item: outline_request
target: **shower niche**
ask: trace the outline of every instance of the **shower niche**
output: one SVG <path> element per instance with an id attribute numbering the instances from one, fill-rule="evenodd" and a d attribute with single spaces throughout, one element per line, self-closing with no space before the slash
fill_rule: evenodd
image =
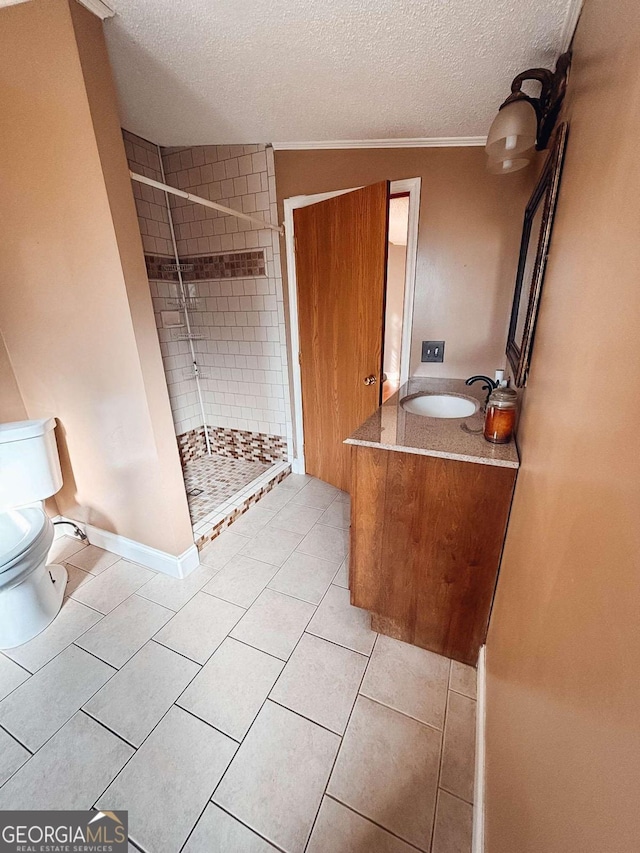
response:
<path id="1" fill-rule="evenodd" d="M 278 233 L 258 223 L 233 217 L 148 185 L 132 181 L 153 305 L 196 544 L 201 547 L 216 536 L 290 472 L 290 419 L 283 302 Z M 134 173 L 273 223 L 277 222 L 272 150 L 263 145 L 211 146 L 163 148 L 123 130 L 129 168 Z"/>

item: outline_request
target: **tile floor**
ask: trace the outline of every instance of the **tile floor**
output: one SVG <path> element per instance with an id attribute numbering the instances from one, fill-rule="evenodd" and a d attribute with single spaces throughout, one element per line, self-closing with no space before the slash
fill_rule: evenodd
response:
<path id="1" fill-rule="evenodd" d="M 226 457 L 213 454 L 209 456 L 199 457 L 185 464 L 183 471 L 191 519 L 194 526 L 257 477 L 269 470 L 271 464 Z M 190 490 L 201 490 L 201 494 L 189 495 Z"/>
<path id="2" fill-rule="evenodd" d="M 206 514 L 197 521 L 192 522 L 195 543 L 200 550 L 232 524 L 252 506 L 256 504 L 263 496 L 291 473 L 291 467 L 288 461 L 282 461 L 266 466 L 266 470 L 256 476 L 220 504 L 218 504 L 207 495 L 204 499 L 205 503 L 200 508 L 206 510 Z M 190 509 L 194 517 L 198 517 L 193 505 Z"/>
<path id="3" fill-rule="evenodd" d="M 349 496 L 312 478 L 291 475 L 201 552 L 202 565 L 183 581 L 167 577 L 66 537 L 56 540 L 51 556 L 68 567 L 69 593 L 60 615 L 45 633 L 22 647 L 0 655 L 0 809 L 90 808 L 129 809 L 130 851 L 204 853 L 469 853 L 471 847 L 475 714 L 475 670 L 370 631 L 368 614 L 350 605 L 347 579 Z"/>

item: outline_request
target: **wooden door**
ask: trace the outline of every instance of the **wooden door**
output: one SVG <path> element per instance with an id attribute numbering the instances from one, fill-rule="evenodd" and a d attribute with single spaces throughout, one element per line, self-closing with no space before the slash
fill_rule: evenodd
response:
<path id="1" fill-rule="evenodd" d="M 382 351 L 387 250 L 389 182 L 382 182 L 294 211 L 294 217 L 305 460 L 307 473 L 347 491 L 350 479 L 350 447 L 342 443 L 379 406 L 382 380 Z"/>

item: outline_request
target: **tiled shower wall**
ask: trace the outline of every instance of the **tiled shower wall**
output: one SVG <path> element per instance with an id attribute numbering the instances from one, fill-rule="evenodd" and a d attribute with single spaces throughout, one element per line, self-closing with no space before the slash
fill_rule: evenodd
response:
<path id="1" fill-rule="evenodd" d="M 226 255 L 209 261 L 187 286 L 193 301 L 191 315 L 194 333 L 201 338 L 194 342 L 200 369 L 206 415 L 210 426 L 286 437 L 290 442 L 291 431 L 283 299 L 278 234 L 174 196 L 169 196 L 181 263 L 203 263 L 204 257 Z M 161 150 L 166 183 L 277 223 L 273 150 L 263 145 L 233 146 L 208 146 Z M 176 285 L 170 272 L 162 272 L 163 264 L 174 262 L 163 193 L 133 182 L 148 269 L 153 277 L 150 282 L 177 435 L 202 425 L 192 374 L 188 342 L 177 339 L 185 329 L 163 328 L 161 311 L 175 310 Z M 131 169 L 161 181 L 160 166 L 155 146 L 125 131 L 124 138 Z M 187 272 L 184 279 L 194 278 L 196 274 Z"/>
<path id="2" fill-rule="evenodd" d="M 170 200 L 181 261 L 201 256 L 261 249 L 264 253 L 266 275 L 245 278 L 235 277 L 190 284 L 202 299 L 199 311 L 192 315 L 197 330 L 206 338 L 196 343 L 204 374 L 205 404 L 210 423 L 214 426 L 285 436 L 289 434 L 288 423 L 287 363 L 278 234 L 274 232 L 173 196 Z M 277 222 L 275 184 L 272 149 L 261 145 L 207 146 L 162 152 L 167 183 L 241 211 Z"/>
<path id="3" fill-rule="evenodd" d="M 184 330 L 172 330 L 161 326 L 161 312 L 170 305 L 175 311 L 175 305 L 169 298 L 176 295 L 175 283 L 165 282 L 150 279 L 150 287 L 176 433 L 178 435 L 188 430 L 203 425 L 194 380 L 185 380 L 185 373 L 190 371 L 191 360 L 188 342 L 176 340 L 176 333 Z M 165 194 L 160 190 L 132 181 L 142 241 L 148 268 L 150 256 L 157 259 L 156 268 L 175 262 L 171 239 Z M 159 154 L 155 145 L 126 131 L 122 131 L 130 169 L 135 172 L 162 182 Z M 176 279 L 174 274 L 167 274 L 168 278 Z"/>
<path id="4" fill-rule="evenodd" d="M 132 186 L 145 255 L 159 255 L 173 260 L 173 253 L 165 195 L 162 191 L 133 181 Z M 161 182 L 162 176 L 159 156 L 155 145 L 125 130 L 123 134 L 124 142 L 130 170 Z"/>

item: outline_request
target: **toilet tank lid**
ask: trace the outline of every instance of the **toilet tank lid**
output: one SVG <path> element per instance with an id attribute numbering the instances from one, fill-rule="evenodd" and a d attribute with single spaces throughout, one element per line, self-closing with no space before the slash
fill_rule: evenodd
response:
<path id="1" fill-rule="evenodd" d="M 47 418 L 21 421 L 0 424 L 0 444 L 38 437 L 55 428 L 55 420 L 52 416 Z"/>

